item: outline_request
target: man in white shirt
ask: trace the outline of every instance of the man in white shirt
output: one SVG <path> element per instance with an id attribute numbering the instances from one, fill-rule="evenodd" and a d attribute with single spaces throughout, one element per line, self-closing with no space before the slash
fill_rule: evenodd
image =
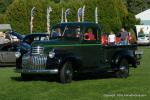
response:
<path id="1" fill-rule="evenodd" d="M 108 37 L 108 44 L 111 45 L 115 45 L 115 42 L 116 38 L 115 33 L 114 35 L 111 31 Z"/>

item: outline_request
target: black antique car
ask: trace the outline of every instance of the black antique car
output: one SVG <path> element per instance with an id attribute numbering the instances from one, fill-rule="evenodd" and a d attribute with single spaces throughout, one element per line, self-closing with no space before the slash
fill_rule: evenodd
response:
<path id="1" fill-rule="evenodd" d="M 111 46 L 107 45 L 102 45 L 101 40 L 101 29 L 99 25 L 95 23 L 85 22 L 74 22 L 70 23 L 61 23 L 54 26 L 52 30 L 54 30 L 59 27 L 61 30 L 62 37 L 61 35 L 57 39 L 53 39 L 48 41 L 41 41 L 33 42 L 31 46 L 32 46 L 32 49 L 21 57 L 22 62 L 16 67 L 17 72 L 21 73 L 21 77 L 24 79 L 29 79 L 32 74 L 55 74 L 59 75 L 61 83 L 68 83 L 72 81 L 72 78 L 75 72 L 93 71 L 96 70 L 100 72 L 103 71 L 110 71 L 115 73 L 117 77 L 124 78 L 128 77 L 129 75 L 129 67 L 134 67 L 135 69 L 140 62 L 140 60 L 142 52 L 137 51 L 137 46 L 136 44 L 128 45 L 115 45 Z M 90 40 L 88 35 L 84 35 L 89 31 L 92 32 L 93 36 L 91 35 L 92 40 L 91 38 Z"/>

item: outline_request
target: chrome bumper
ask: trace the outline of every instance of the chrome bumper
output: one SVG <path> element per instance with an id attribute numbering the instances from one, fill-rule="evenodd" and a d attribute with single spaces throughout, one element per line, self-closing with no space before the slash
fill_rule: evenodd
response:
<path id="1" fill-rule="evenodd" d="M 44 70 L 34 70 L 20 69 L 15 70 L 19 73 L 33 74 L 58 74 L 58 69 Z"/>

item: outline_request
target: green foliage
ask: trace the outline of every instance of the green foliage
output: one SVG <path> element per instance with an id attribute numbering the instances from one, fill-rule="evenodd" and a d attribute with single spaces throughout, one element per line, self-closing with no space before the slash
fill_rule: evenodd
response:
<path id="1" fill-rule="evenodd" d="M 7 8 L 7 6 L 8 6 L 15 0 L 0 0 L 0 13 L 4 13 Z"/>
<path id="2" fill-rule="evenodd" d="M 135 16 L 131 13 L 128 14 L 128 15 L 124 17 L 123 24 L 124 27 L 128 30 L 132 29 L 130 28 L 134 29 L 136 27 L 134 26 L 140 24 L 140 20 L 135 20 Z"/>
<path id="3" fill-rule="evenodd" d="M 148 0 L 124 0 L 128 8 L 129 12 L 134 13 L 132 14 L 137 14 L 143 11 L 148 9 L 150 6 L 150 1 Z"/>
<path id="4" fill-rule="evenodd" d="M 0 14 L 0 23 L 3 23 L 4 22 L 3 15 L 4 14 Z"/>
<path id="5" fill-rule="evenodd" d="M 96 5 L 98 8 L 98 15 L 99 13 L 98 19 L 99 23 L 102 28 L 102 31 L 108 32 L 111 31 L 115 31 L 113 32 L 119 31 L 121 27 L 128 26 L 130 27 L 134 25 L 136 20 L 135 19 L 134 17 L 130 17 L 131 15 L 129 14 L 127 9 L 122 0 L 61 0 L 61 2 L 58 0 L 14 0 L 14 1 L 8 8 L 4 16 L 4 23 L 10 23 L 15 30 L 22 33 L 26 34 L 30 32 L 30 10 L 35 6 L 37 11 L 35 17 L 33 25 L 34 24 L 33 32 L 45 32 L 46 30 L 46 10 L 48 6 L 51 6 L 53 10 L 51 14 L 51 25 L 53 25 L 60 22 L 61 14 L 61 8 L 64 8 L 65 11 L 68 8 L 72 9 L 71 10 L 69 17 L 68 15 L 68 20 L 69 22 L 73 22 L 77 21 L 77 12 L 78 8 L 83 7 L 85 4 L 85 21 L 94 22 L 95 20 L 94 13 Z M 125 19 L 128 17 L 130 19 Z"/>

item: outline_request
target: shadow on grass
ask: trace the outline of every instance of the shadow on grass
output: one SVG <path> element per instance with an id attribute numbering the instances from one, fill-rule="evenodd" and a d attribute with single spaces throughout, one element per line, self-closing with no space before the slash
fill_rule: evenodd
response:
<path id="1" fill-rule="evenodd" d="M 85 73 L 82 73 L 74 77 L 74 80 L 77 81 L 86 80 L 90 80 L 103 79 L 109 79 L 117 77 L 114 75 L 116 74 L 106 72 L 103 72 L 99 73 L 87 73 L 89 74 Z"/>
<path id="2" fill-rule="evenodd" d="M 54 82 L 58 82 L 58 76 L 54 75 L 30 75 L 30 77 L 26 78 L 25 79 L 20 76 L 16 77 L 11 77 L 12 80 L 18 81 L 22 82 L 22 81 L 26 82 L 31 81 L 43 81 Z"/>
<path id="3" fill-rule="evenodd" d="M 105 73 L 107 72 L 103 73 L 105 72 L 101 73 L 81 73 L 77 75 L 75 73 L 73 80 L 75 81 L 90 80 L 102 79 L 106 79 L 115 78 L 115 75 L 111 73 Z M 26 79 L 22 79 L 21 76 L 19 77 L 20 76 L 16 77 L 11 77 L 12 80 L 19 81 L 21 82 L 22 81 L 26 82 L 31 81 L 42 81 L 55 82 L 59 82 L 59 76 L 57 75 L 31 75 L 30 77 Z"/>
<path id="4" fill-rule="evenodd" d="M 0 65 L 0 69 L 3 68 L 15 68 L 15 66 L 13 65 Z"/>

